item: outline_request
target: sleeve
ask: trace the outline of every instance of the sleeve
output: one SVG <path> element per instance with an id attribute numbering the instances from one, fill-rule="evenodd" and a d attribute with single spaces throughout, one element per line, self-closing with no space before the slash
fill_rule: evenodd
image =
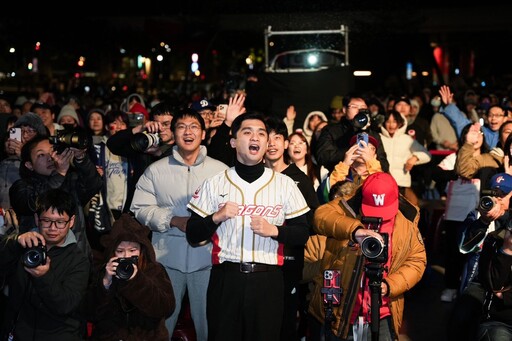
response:
<path id="1" fill-rule="evenodd" d="M 78 175 L 76 185 L 74 189 L 77 191 L 80 202 L 84 205 L 96 194 L 99 192 L 103 185 L 103 180 L 97 171 L 95 166 L 87 155 L 80 163 L 75 163 L 74 168 Z"/>
<path id="2" fill-rule="evenodd" d="M 216 133 L 212 138 L 210 143 L 207 149 L 207 155 L 224 163 L 229 166 L 233 166 L 235 158 L 235 150 L 231 146 L 229 142 L 231 137 L 230 134 L 230 127 L 223 122 L 217 129 Z"/>
<path id="3" fill-rule="evenodd" d="M 329 176 L 330 187 L 333 187 L 338 181 L 342 181 L 345 180 L 349 172 L 350 167 L 341 161 L 334 167 L 334 168 L 330 175 Z"/>
<path id="4" fill-rule="evenodd" d="M 170 227 L 169 223 L 173 215 L 172 207 L 168 206 L 159 206 L 156 194 L 155 183 L 152 179 L 152 167 L 148 167 L 144 172 L 137 182 L 131 204 L 130 209 L 138 220 L 145 225 L 149 226 L 153 231 L 162 232 L 166 231 Z"/>
<path id="5" fill-rule="evenodd" d="M 131 280 L 127 281 L 124 285 L 119 288 L 119 293 L 123 296 L 139 310 L 144 314 L 153 318 L 169 318 L 175 309 L 175 298 L 171 281 L 164 267 L 159 264 L 152 264 L 147 266 L 147 270 L 141 271 Z"/>
<path id="6" fill-rule="evenodd" d="M 214 223 L 212 217 L 213 214 L 206 217 L 199 216 L 196 212 L 192 212 L 191 216 L 187 222 L 186 235 L 187 241 L 192 245 L 198 245 L 206 241 L 209 241 L 215 232 L 219 225 Z"/>
<path id="7" fill-rule="evenodd" d="M 473 156 L 473 147 L 470 143 L 465 143 L 461 148 L 458 153 L 457 158 L 455 165 L 455 169 L 458 175 L 464 178 L 468 179 L 472 179 L 477 173 L 480 169 L 485 167 L 494 168 L 499 168 L 501 164 L 489 153 L 485 153 L 477 156 Z"/>
<path id="8" fill-rule="evenodd" d="M 86 256 L 81 253 L 75 252 L 76 253 L 67 255 L 67 257 L 75 257 L 74 261 L 66 264 L 60 263 L 68 267 L 65 270 L 65 282 L 57 278 L 55 271 L 64 271 L 58 268 L 51 268 L 43 277 L 31 277 L 34 283 L 33 287 L 47 310 L 54 314 L 61 315 L 70 314 L 79 308 L 86 293 L 90 270 L 90 263 Z"/>
<path id="9" fill-rule="evenodd" d="M 411 151 L 412 155 L 416 156 L 418 159 L 417 165 L 419 165 L 427 163 L 431 160 L 432 157 L 428 150 L 416 140 L 413 140 L 413 142 L 411 146 Z"/>
<path id="10" fill-rule="evenodd" d="M 471 122 L 466 116 L 456 105 L 452 103 L 446 106 L 442 112 L 449 121 L 454 128 L 458 137 L 460 137 L 462 131 L 465 126 Z"/>
<path id="11" fill-rule="evenodd" d="M 499 291 L 511 285 L 510 279 L 512 275 L 511 271 L 512 267 L 512 256 L 504 254 L 499 251 L 502 245 L 502 240 L 498 240 L 493 234 L 489 234 L 486 238 L 484 242 L 478 265 L 479 267 L 479 275 L 485 288 L 491 291 Z"/>
<path id="12" fill-rule="evenodd" d="M 314 221 L 314 226 L 317 233 L 325 236 L 334 238 L 338 240 L 350 240 L 353 231 L 360 227 L 364 227 L 358 219 L 347 216 L 339 205 L 339 200 L 334 200 L 322 205 L 315 210 Z"/>

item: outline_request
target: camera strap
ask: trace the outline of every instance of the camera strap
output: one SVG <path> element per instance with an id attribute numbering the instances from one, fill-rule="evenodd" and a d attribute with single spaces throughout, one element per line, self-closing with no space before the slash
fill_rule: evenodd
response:
<path id="1" fill-rule="evenodd" d="M 357 320 L 354 322 L 353 327 L 353 337 L 354 341 L 366 341 L 368 338 L 368 330 L 369 325 L 366 321 L 365 323 L 363 316 L 359 316 Z"/>

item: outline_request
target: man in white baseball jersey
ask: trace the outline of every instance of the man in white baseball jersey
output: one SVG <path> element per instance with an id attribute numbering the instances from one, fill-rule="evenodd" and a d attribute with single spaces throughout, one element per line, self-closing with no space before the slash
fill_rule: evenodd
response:
<path id="1" fill-rule="evenodd" d="M 206 180 L 193 196 L 188 205 L 193 214 L 187 223 L 187 239 L 193 245 L 208 241 L 213 243 L 212 261 L 213 265 L 208 288 L 207 303 L 208 331 L 210 340 L 279 340 L 283 309 L 283 277 L 281 269 L 284 259 L 284 245 L 304 245 L 309 237 L 308 225 L 305 213 L 309 211 L 306 201 L 294 181 L 287 176 L 264 167 L 263 161 L 268 143 L 268 128 L 262 115 L 255 113 L 246 113 L 237 117 L 232 125 L 231 147 L 236 149 L 235 166 Z"/>
<path id="2" fill-rule="evenodd" d="M 202 182 L 211 175 L 228 168 L 225 164 L 207 156 L 206 148 L 201 143 L 206 133 L 204 121 L 200 114 L 190 109 L 185 109 L 176 113 L 171 123 L 171 129 L 174 135 L 176 144 L 172 149 L 172 154 L 149 165 L 137 183 L 131 206 L 136 218 L 142 223 L 150 227 L 152 231 L 152 241 L 158 261 L 164 265 L 172 281 L 176 302 L 176 308 L 170 318 L 166 320 L 166 326 L 172 336 L 177 322 L 184 295 L 187 289 L 191 311 L 198 341 L 207 341 L 206 304 L 206 297 L 211 265 L 211 243 L 200 247 L 191 247 L 185 237 L 185 229 L 190 213 L 187 209 L 187 205 L 193 193 Z"/>

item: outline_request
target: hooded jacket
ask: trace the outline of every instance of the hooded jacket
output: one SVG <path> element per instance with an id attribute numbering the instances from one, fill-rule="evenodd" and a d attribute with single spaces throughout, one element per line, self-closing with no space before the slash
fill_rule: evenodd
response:
<path id="1" fill-rule="evenodd" d="M 312 292 L 309 309 L 309 313 L 321 323 L 325 322 L 325 308 L 321 291 L 323 284 L 323 269 L 337 269 L 341 271 L 342 302 L 340 306 L 334 307 L 333 314 L 335 319 L 331 327 L 333 334 L 346 338 L 359 287 L 364 270 L 365 259 L 358 245 L 351 240 L 352 233 L 358 228 L 362 228 L 359 211 L 362 201 L 361 187 L 359 187 L 353 196 L 346 200 L 339 198 L 320 206 L 315 212 L 314 225 L 319 235 L 311 236 L 306 245 L 305 256 L 306 268 L 312 266 L 319 270 L 313 277 L 314 288 Z M 402 323 L 404 304 L 404 293 L 409 290 L 419 282 L 426 267 L 426 253 L 422 237 L 417 227 L 419 219 L 419 208 L 400 196 L 399 210 L 396 216 L 391 244 L 391 263 L 388 275 L 384 278 L 389 288 L 390 310 L 396 335 L 398 335 Z"/>
<path id="2" fill-rule="evenodd" d="M 93 325 L 92 340 L 113 340 L 138 341 L 142 340 L 161 341 L 169 341 L 169 335 L 165 325 L 165 319 L 171 316 L 175 308 L 175 299 L 171 282 L 163 266 L 156 261 L 155 253 L 149 238 L 150 231 L 148 227 L 140 224 L 136 219 L 127 213 L 123 213 L 119 219 L 114 223 L 110 233 L 102 237 L 101 242 L 105 248 L 104 255 L 104 263 L 96 273 L 89 289 L 85 302 L 86 317 Z M 105 265 L 115 254 L 115 249 L 123 241 L 139 242 L 141 246 L 141 255 L 137 264 L 138 271 L 134 278 L 127 280 L 121 280 L 114 276 L 110 289 L 105 289 L 102 282 L 105 272 Z"/>

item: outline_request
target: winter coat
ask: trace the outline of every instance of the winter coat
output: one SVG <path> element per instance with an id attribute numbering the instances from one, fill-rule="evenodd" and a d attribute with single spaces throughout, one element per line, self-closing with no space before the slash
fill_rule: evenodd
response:
<path id="1" fill-rule="evenodd" d="M 104 255 L 104 264 L 97 270 L 89 288 L 85 301 L 85 312 L 88 321 L 92 322 L 93 326 L 92 340 L 109 340 L 140 341 L 144 340 L 159 341 L 169 341 L 169 334 L 165 326 L 165 319 L 170 317 L 175 308 L 175 299 L 172 285 L 165 269 L 156 259 L 154 251 L 149 238 L 150 231 L 148 227 L 142 225 L 134 218 L 125 212 L 114 224 L 111 233 L 102 237 L 102 243 L 105 248 Z M 141 243 L 141 255 L 137 264 L 138 271 L 134 278 L 127 280 L 122 280 L 114 276 L 111 285 L 107 290 L 102 283 L 105 272 L 105 265 L 115 254 L 115 248 L 123 241 L 129 241 Z"/>
<path id="2" fill-rule="evenodd" d="M 415 166 L 427 163 L 431 160 L 431 155 L 425 147 L 406 133 L 407 125 L 405 124 L 398 129 L 392 137 L 384 127 L 381 127 L 381 132 L 380 136 L 389 164 L 389 172 L 400 187 L 411 187 L 411 176 L 410 171 L 404 171 L 404 167 L 407 160 L 412 156 L 416 156 L 418 160 Z"/>
<path id="3" fill-rule="evenodd" d="M 346 201 L 341 198 L 336 199 L 320 206 L 315 213 L 314 225 L 317 229 L 318 235 L 311 236 L 306 245 L 305 256 L 305 262 L 319 270 L 313 278 L 314 287 L 310 302 L 309 313 L 320 322 L 324 324 L 325 310 L 321 290 L 323 283 L 323 269 L 337 269 L 341 271 L 342 301 L 340 306 L 334 307 L 334 314 L 335 320 L 331 328 L 334 334 L 345 338 L 348 332 L 350 321 L 364 269 L 364 258 L 357 244 L 350 240 L 355 229 L 363 226 L 360 221 L 359 209 L 362 201 L 360 186 L 353 196 Z M 426 253 L 422 237 L 417 227 L 419 219 L 419 208 L 400 196 L 399 211 L 395 218 L 394 230 L 391 243 L 391 264 L 387 277 L 384 278 L 389 287 L 390 309 L 393 321 L 394 330 L 398 335 L 402 322 L 404 303 L 404 293 L 409 290 L 420 281 L 426 267 Z"/>
<path id="4" fill-rule="evenodd" d="M 178 228 L 169 226 L 172 216 L 186 217 L 191 215 L 186 206 L 192 196 L 206 178 L 228 168 L 225 164 L 206 155 L 206 147 L 202 146 L 200 153 L 192 167 L 185 164 L 175 145 L 173 149 L 173 155 L 155 162 L 148 167 L 137 183 L 136 190 L 132 201 L 131 210 L 140 222 L 150 227 L 153 232 L 152 241 L 158 260 L 167 267 L 186 273 L 211 268 L 211 243 L 201 246 L 193 247 L 187 241 L 185 233 Z"/>
<path id="5" fill-rule="evenodd" d="M 7 275 L 7 283 L 9 291 L 6 313 L 3 324 L 3 334 L 11 330 L 13 321 L 17 319 L 15 331 L 15 340 L 61 341 L 78 341 L 83 339 L 82 331 L 84 327 L 83 318 L 79 313 L 81 300 L 85 297 L 90 271 L 90 263 L 86 256 L 77 246 L 74 234 L 70 230 L 63 245 L 50 248 L 46 254 L 51 260 L 50 270 L 42 277 L 34 277 L 27 273 L 20 258 L 27 250 L 20 245 L 15 238 L 10 238 L 5 242 L 0 243 L 0 273 Z"/>
<path id="6" fill-rule="evenodd" d="M 340 122 L 329 124 L 322 129 L 317 144 L 316 150 L 312 151 L 318 164 L 323 166 L 331 172 L 338 163 L 343 160 L 346 152 L 349 149 L 351 137 L 361 131 L 355 129 L 351 123 L 346 118 L 342 118 Z M 382 143 L 379 143 L 377 150 L 377 159 L 380 161 L 383 172 L 389 172 L 389 164 Z M 380 135 L 372 131 L 366 131 L 373 137 L 380 141 Z"/>
<path id="7" fill-rule="evenodd" d="M 84 251 L 90 257 L 90 247 L 86 235 L 86 223 L 82 207 L 102 188 L 103 184 L 102 178 L 97 171 L 95 166 L 87 156 L 80 163 L 74 162 L 65 177 L 55 172 L 49 176 L 43 176 L 32 171 L 30 176 L 23 177 L 15 182 L 11 187 L 9 191 L 11 204 L 15 211 L 19 221 L 20 233 L 27 232 L 35 226 L 34 216 L 37 196 L 50 188 L 60 188 L 72 194 L 77 205 L 77 210 L 74 224 L 72 230 L 76 237 L 78 247 Z"/>

